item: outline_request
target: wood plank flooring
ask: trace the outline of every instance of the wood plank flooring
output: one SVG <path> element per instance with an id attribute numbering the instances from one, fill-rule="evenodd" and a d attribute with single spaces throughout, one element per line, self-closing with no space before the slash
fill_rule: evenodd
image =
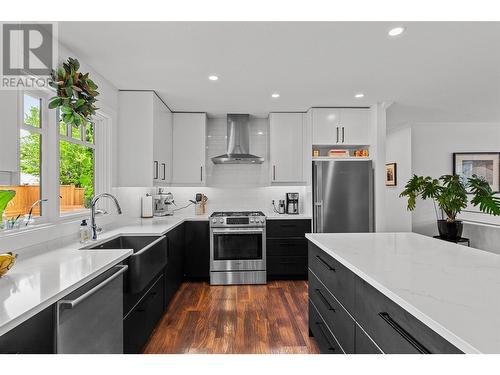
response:
<path id="1" fill-rule="evenodd" d="M 308 298 L 306 281 L 273 281 L 265 285 L 221 286 L 212 286 L 204 282 L 190 282 L 184 283 L 174 297 L 167 312 L 160 321 L 144 349 L 144 353 L 178 353 L 242 353 L 270 354 L 285 353 L 320 353 L 313 338 L 308 337 Z"/>

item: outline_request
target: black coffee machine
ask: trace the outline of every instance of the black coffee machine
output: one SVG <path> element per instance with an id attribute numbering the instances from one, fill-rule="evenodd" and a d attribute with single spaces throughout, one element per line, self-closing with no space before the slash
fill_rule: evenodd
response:
<path id="1" fill-rule="evenodd" d="M 299 214 L 299 193 L 286 193 L 286 213 L 289 214 Z"/>

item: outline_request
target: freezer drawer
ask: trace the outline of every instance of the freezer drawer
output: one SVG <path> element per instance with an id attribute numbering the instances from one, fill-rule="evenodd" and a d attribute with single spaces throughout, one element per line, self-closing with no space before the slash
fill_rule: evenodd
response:
<path id="1" fill-rule="evenodd" d="M 56 303 L 56 348 L 58 354 L 118 354 L 123 353 L 123 273 L 127 270 L 127 266 L 120 265 L 110 269 Z"/>

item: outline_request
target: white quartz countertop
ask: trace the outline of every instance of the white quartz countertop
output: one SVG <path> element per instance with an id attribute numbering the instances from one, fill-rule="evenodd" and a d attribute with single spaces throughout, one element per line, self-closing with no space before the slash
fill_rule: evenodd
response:
<path id="1" fill-rule="evenodd" d="M 131 254 L 133 250 L 89 250 L 83 251 L 74 249 L 62 248 L 37 255 L 24 260 L 19 260 L 9 272 L 0 279 L 0 336 L 78 288 L 95 277 L 119 263 Z"/>
<path id="2" fill-rule="evenodd" d="M 305 234 L 308 239 L 352 271 L 457 347 L 467 353 L 500 353 L 500 256 L 495 254 L 455 244 L 413 233 L 393 233 L 333 234 L 321 233 L 319 234 Z"/>

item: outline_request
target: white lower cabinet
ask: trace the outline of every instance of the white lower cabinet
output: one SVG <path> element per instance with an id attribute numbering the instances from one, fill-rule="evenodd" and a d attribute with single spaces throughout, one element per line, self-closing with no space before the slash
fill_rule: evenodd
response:
<path id="1" fill-rule="evenodd" d="M 173 158 L 172 183 L 176 184 L 197 185 L 204 185 L 206 181 L 206 170 L 205 166 L 206 158 L 206 113 L 173 113 Z"/>
<path id="2" fill-rule="evenodd" d="M 304 146 L 303 137 L 303 129 L 304 113 L 270 113 L 270 161 L 271 183 L 299 183 L 305 181 L 303 170 L 303 150 Z"/>

